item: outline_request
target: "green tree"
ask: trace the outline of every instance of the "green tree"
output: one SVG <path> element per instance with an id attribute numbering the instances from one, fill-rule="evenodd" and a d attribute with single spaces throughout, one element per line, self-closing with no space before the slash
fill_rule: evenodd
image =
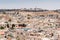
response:
<path id="1" fill-rule="evenodd" d="M 2 26 L 0 26 L 0 29 L 4 29 L 4 27 Z"/>

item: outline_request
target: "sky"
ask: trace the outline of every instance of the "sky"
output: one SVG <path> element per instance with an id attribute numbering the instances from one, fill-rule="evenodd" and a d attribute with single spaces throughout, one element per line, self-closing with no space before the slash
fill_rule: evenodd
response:
<path id="1" fill-rule="evenodd" d="M 60 9 L 60 0 L 0 0 L 0 9 L 14 9 L 27 8 L 35 8 L 35 7 L 39 8 L 52 10 L 56 9 Z"/>

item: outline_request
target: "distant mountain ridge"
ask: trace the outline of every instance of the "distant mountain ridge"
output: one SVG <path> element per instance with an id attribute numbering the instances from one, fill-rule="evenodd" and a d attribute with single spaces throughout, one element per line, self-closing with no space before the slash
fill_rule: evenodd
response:
<path id="1" fill-rule="evenodd" d="M 34 8 L 26 9 L 28 8 L 23 8 L 21 9 L 0 9 L 0 12 L 7 11 L 21 11 L 32 12 L 41 12 L 50 11 L 59 12 L 60 14 L 60 9 L 52 10 L 43 9 L 39 8 Z"/>
<path id="2" fill-rule="evenodd" d="M 0 9 L 0 12 L 7 11 L 21 11 L 32 12 L 40 12 L 47 11 L 49 10 L 38 8 L 32 8 L 28 9 L 25 8 L 21 9 Z"/>

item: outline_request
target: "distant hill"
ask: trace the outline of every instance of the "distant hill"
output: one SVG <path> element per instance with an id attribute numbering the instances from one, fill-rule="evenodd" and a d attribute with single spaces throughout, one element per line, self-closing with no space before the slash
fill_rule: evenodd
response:
<path id="1" fill-rule="evenodd" d="M 33 8 L 28 9 L 25 8 L 21 9 L 0 9 L 0 12 L 7 11 L 21 11 L 32 12 L 40 12 L 49 11 L 45 9 L 45 10 L 40 8 L 36 8 L 32 9 Z"/>
<path id="2" fill-rule="evenodd" d="M 57 9 L 52 11 L 56 12 L 60 13 L 60 9 Z"/>
<path id="3" fill-rule="evenodd" d="M 0 12 L 9 11 L 20 11 L 31 12 L 43 12 L 48 11 L 52 11 L 60 13 L 60 9 L 52 10 L 43 9 L 39 8 L 32 8 L 28 9 L 25 8 L 21 9 L 0 9 Z"/>

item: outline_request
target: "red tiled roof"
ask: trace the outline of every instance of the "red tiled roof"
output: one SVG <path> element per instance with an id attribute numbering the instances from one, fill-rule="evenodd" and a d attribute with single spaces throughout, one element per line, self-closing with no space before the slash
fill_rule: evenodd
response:
<path id="1" fill-rule="evenodd" d="M 0 35 L 4 35 L 6 33 L 4 31 L 0 31 Z"/>

